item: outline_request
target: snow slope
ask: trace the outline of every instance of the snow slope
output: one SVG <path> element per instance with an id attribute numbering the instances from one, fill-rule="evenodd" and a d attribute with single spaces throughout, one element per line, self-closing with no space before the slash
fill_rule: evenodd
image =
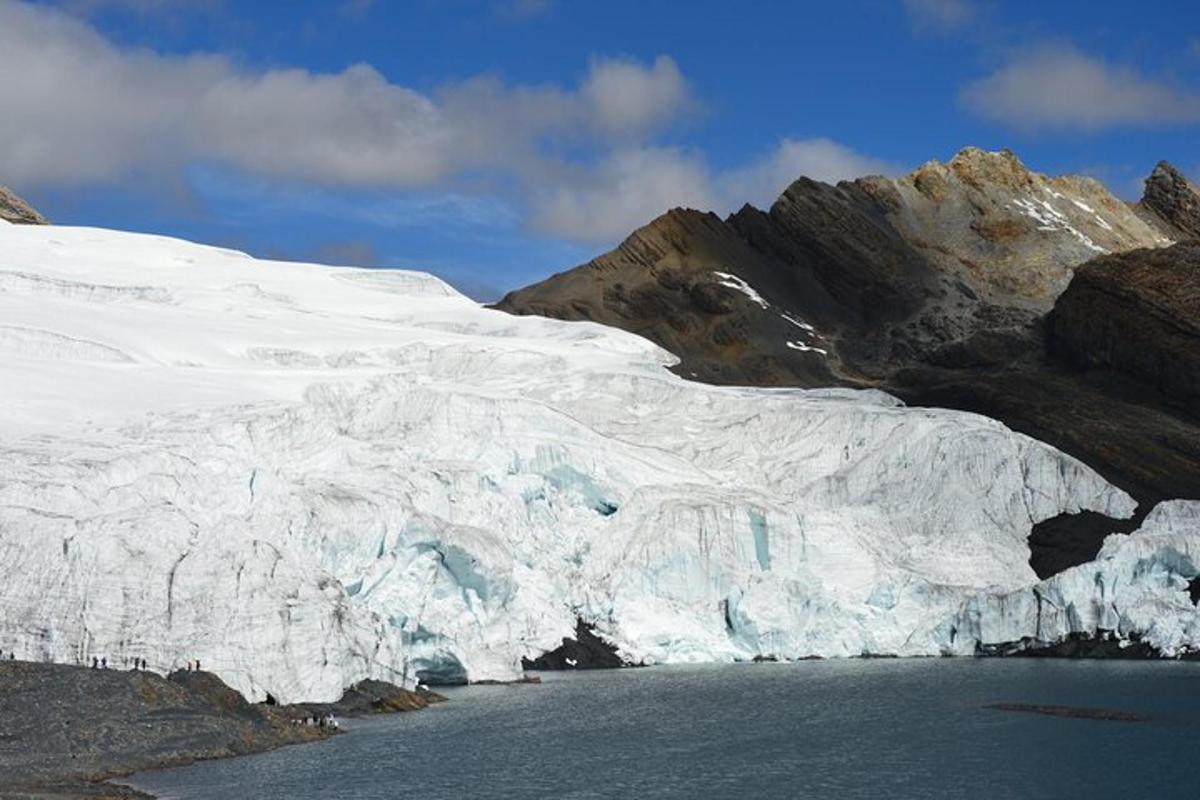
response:
<path id="1" fill-rule="evenodd" d="M 554 647 L 582 615 L 631 658 L 659 661 L 965 651 L 967 624 L 953 624 L 975 602 L 983 636 L 1024 631 L 1025 613 L 990 610 L 1035 585 L 1025 540 L 1035 521 L 1080 508 L 1127 517 L 1133 502 L 1077 461 L 988 419 L 958 412 L 905 408 L 879 392 L 728 389 L 689 383 L 663 369 L 673 358 L 642 338 L 596 325 L 508 315 L 482 308 L 429 275 L 258 261 L 239 253 L 162 238 L 90 229 L 0 225 L 0 649 L 63 661 L 144 657 L 158 670 L 195 658 L 252 698 L 329 699 L 361 677 L 505 679 L 518 675 L 520 658 Z M 1191 564 L 1161 563 L 1170 575 L 1138 596 L 1174 602 Z M 1170 641 L 1181 646 L 1198 634 L 1179 623 Z M 1194 519 L 1165 538 L 1196 538 Z M 1081 579 L 1062 591 L 1088 594 Z"/>

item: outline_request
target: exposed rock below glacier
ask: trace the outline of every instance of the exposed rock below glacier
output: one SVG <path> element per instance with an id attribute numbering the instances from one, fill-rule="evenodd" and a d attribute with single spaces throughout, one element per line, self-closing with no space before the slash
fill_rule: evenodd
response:
<path id="1" fill-rule="evenodd" d="M 1019 643 L 1026 650 L 1112 634 L 1123 646 L 1146 646 L 1166 656 L 1186 656 L 1200 649 L 1200 609 L 1190 595 L 1190 586 L 1200 573 L 1200 501 L 1172 501 L 1158 505 L 1133 534 L 1115 534 L 1108 537 L 1094 562 L 1074 567 L 1029 588 L 1012 593 L 982 596 L 966 603 L 953 625 L 960 647 L 983 647 L 990 643 Z"/>
<path id="2" fill-rule="evenodd" d="M 1143 250 L 1097 259 L 1081 267 L 1051 314 L 1049 329 L 1051 347 L 1066 359 L 1084 368 L 1104 367 L 1127 373 L 1158 389 L 1166 400 L 1186 411 L 1200 409 L 1200 242 L 1191 242 L 1160 250 Z"/>
<path id="3" fill-rule="evenodd" d="M 1071 281 L 1075 268 L 1096 256 L 1171 245 L 1164 218 L 1187 221 L 1192 196 L 1175 173 L 1161 166 L 1147 183 L 1147 199 L 1133 210 L 1092 179 L 1074 176 L 1051 178 L 1026 169 L 1013 154 L 966 148 L 947 163 L 930 162 L 902 179 L 871 177 L 832 186 L 800 178 L 765 212 L 746 207 L 726 220 L 692 211 L 672 211 L 636 232 L 617 249 L 586 264 L 509 295 L 497 306 L 514 313 L 593 319 L 643 334 L 680 356 L 677 373 L 714 383 L 812 387 L 833 384 L 884 388 L 911 404 L 956 408 L 983 413 L 1077 456 L 1137 498 L 1144 513 L 1159 501 L 1177 497 L 1200 498 L 1200 424 L 1193 404 L 1167 404 L 1156 387 L 1147 350 L 1145 371 L 1120 370 L 1106 361 L 1060 360 L 1046 350 L 1044 315 Z M 1036 534 L 1033 567 L 1042 576 L 1093 559 L 1105 534 L 1121 529 L 1121 523 L 1098 515 L 1048 522 Z M 1129 342 L 1142 341 L 1138 329 L 1158 330 L 1145 303 L 1108 322 L 1061 316 L 1064 327 L 1079 323 L 1078 333 L 1058 332 L 1082 340 L 1094 324 L 1130 330 Z M 1167 249 L 1161 258 L 1174 258 L 1186 250 Z"/>
<path id="4" fill-rule="evenodd" d="M 6 187 L 0 185 L 0 220 L 16 224 L 32 224 L 45 225 L 49 222 L 25 201 Z"/>
<path id="5" fill-rule="evenodd" d="M 671 356 L 644 339 L 600 326 L 511 316 L 481 308 L 428 275 L 254 261 L 243 254 L 155 237 L 83 229 L 0 226 L 0 315 L 9 334 L 0 339 L 0 649 L 28 658 L 84 663 L 92 656 L 142 657 L 163 672 L 194 658 L 253 699 L 333 701 L 346 686 L 370 676 L 411 686 L 415 676 L 459 675 L 472 680 L 517 678 L 522 662 L 556 648 L 582 618 L 627 660 L 651 663 L 874 654 L 929 655 L 952 648 L 947 624 L 967 598 L 1033 586 L 1027 536 L 1039 521 L 1084 510 L 1126 518 L 1134 502 L 1074 459 L 983 417 L 949 411 L 907 408 L 879 391 L 758 390 L 692 384 L 665 371 Z"/>
<path id="6" fill-rule="evenodd" d="M 564 637 L 560 646 L 532 659 L 528 658 L 522 659 L 522 667 L 526 670 L 549 671 L 585 669 L 603 669 L 618 668 L 632 665 L 620 656 L 616 648 L 596 635 L 593 626 L 581 619 L 577 623 L 576 631 L 573 637 Z"/>
<path id="7" fill-rule="evenodd" d="M 1179 240 L 1191 240 L 1200 239 L 1200 190 L 1168 162 L 1162 161 L 1156 167 L 1145 183 L 1144 195 L 1136 209 L 1142 217 L 1160 229 L 1167 237 Z"/>

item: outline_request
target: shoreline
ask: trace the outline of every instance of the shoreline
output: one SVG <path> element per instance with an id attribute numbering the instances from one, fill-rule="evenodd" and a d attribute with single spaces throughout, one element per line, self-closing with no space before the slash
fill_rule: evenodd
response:
<path id="1" fill-rule="evenodd" d="M 409 691 L 381 681 L 365 680 L 346 690 L 339 702 L 280 705 L 251 703 L 211 673 L 178 671 L 165 676 L 156 673 L 18 661 L 0 663 L 0 752 L 0 799 L 154 798 L 121 780 L 136 774 L 214 760 L 266 752 L 293 745 L 326 741 L 342 731 L 295 723 L 313 715 L 347 718 L 422 710 L 447 698 L 428 690 Z M 1051 660 L 1139 660 L 1151 662 L 1193 661 L 1196 654 L 1166 658 L 1140 642 L 1133 647 L 1100 637 L 1081 637 L 1048 647 L 1031 647 L 1029 641 L 957 658 L 986 660 L 1039 657 Z M 600 665 L 590 658 L 577 667 L 565 662 L 559 669 L 548 665 L 512 682 L 481 681 L 470 685 L 522 685 L 542 682 L 536 672 L 570 672 L 613 669 L 640 665 Z M 799 663 L 813 659 L 776 659 L 769 656 L 729 663 Z M 38 749 L 36 754 L 12 748 L 23 739 Z"/>
<path id="2" fill-rule="evenodd" d="M 314 716 L 353 717 L 420 710 L 447 699 L 431 691 L 409 691 L 381 681 L 364 681 L 349 688 L 338 702 L 274 705 L 251 703 L 211 673 L 178 671 L 165 676 L 156 673 L 7 660 L 0 667 L 0 799 L 13 800 L 88 798 L 151 798 L 133 787 L 111 781 L 144 772 L 327 740 L 340 732 L 338 728 L 304 724 Z"/>

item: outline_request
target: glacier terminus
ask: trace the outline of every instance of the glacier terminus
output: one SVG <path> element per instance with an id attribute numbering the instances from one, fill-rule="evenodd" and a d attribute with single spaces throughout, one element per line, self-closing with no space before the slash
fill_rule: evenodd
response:
<path id="1" fill-rule="evenodd" d="M 197 659 L 251 699 L 328 700 L 366 676 L 404 683 L 518 678 L 522 659 L 551 650 L 583 620 L 631 662 L 666 663 L 809 657 L 971 655 L 981 645 L 1103 632 L 1145 640 L 1168 656 L 1200 646 L 1200 613 L 1188 594 L 1200 560 L 1200 502 L 1170 501 L 1152 511 L 1139 531 L 1109 536 L 1097 559 L 1040 582 L 1029 565 L 1028 535 L 1038 521 L 1084 510 L 1128 519 L 1135 503 L 1081 462 L 983 416 L 907 406 L 879 391 L 722 388 L 690 382 L 668 372 L 674 356 L 638 336 L 590 323 L 519 317 L 484 308 L 428 274 L 259 261 L 241 253 L 154 236 L 72 227 L 15 226 L 0 221 L 0 605 L 0 650 L 25 657 L 81 664 L 102 653 L 113 663 L 139 657 L 161 672 Z"/>

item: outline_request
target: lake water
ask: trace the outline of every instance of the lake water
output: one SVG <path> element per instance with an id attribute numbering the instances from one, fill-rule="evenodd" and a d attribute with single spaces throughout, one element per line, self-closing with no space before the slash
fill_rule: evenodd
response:
<path id="1" fill-rule="evenodd" d="M 861 660 L 661 668 L 544 675 L 544 684 L 448 689 L 451 702 L 427 711 L 350 721 L 347 734 L 322 743 L 136 776 L 131 784 L 165 798 L 333 798 L 458 800 L 462 798 L 824 798 L 1200 798 L 1200 663 L 1033 660 L 950 659 L 946 660 Z M 1153 721 L 1136 723 L 1064 718 L 984 709 L 992 702 L 1023 702 L 1100 707 L 1151 714 Z"/>

